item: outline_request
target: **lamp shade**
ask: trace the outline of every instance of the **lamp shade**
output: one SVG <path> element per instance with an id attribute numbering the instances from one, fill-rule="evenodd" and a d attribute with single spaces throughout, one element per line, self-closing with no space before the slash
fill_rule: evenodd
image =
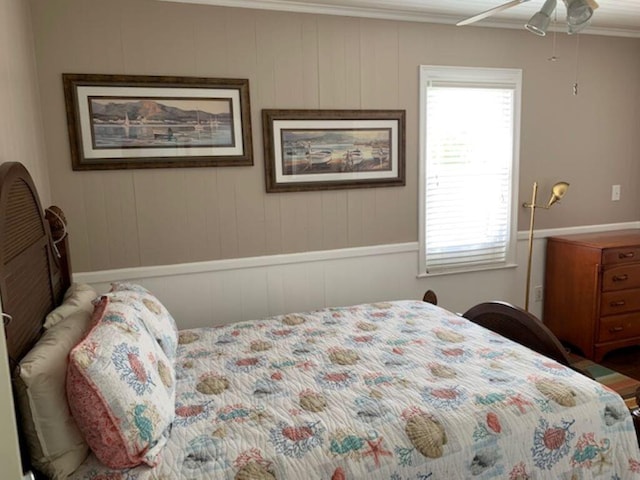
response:
<path id="1" fill-rule="evenodd" d="M 550 22 L 550 18 L 557 5 L 557 0 L 546 0 L 540 11 L 535 13 L 525 25 L 525 28 L 529 31 L 540 36 L 545 36 Z"/>
<path id="2" fill-rule="evenodd" d="M 577 27 L 585 25 L 589 21 L 593 14 L 593 8 L 588 4 L 586 0 L 564 0 L 567 7 L 567 23 L 571 26 Z"/>
<path id="3" fill-rule="evenodd" d="M 552 188 L 552 193 L 546 208 L 550 207 L 559 200 L 565 195 L 568 189 L 570 183 L 564 182 L 557 182 Z"/>
<path id="4" fill-rule="evenodd" d="M 546 31 L 549 25 L 550 21 L 550 17 L 546 15 L 541 11 L 535 13 L 525 25 L 525 28 L 529 31 L 537 35 L 542 36 L 546 36 Z"/>

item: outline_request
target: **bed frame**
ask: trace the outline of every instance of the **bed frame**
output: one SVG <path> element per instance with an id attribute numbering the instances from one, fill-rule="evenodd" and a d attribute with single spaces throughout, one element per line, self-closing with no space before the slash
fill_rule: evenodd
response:
<path id="1" fill-rule="evenodd" d="M 479 304 L 466 311 L 462 316 L 477 324 L 508 338 L 550 358 L 566 366 L 571 366 L 570 358 L 564 347 L 554 334 L 537 318 L 528 312 L 516 306 L 503 302 L 494 301 Z"/>
<path id="2" fill-rule="evenodd" d="M 16 162 L 7 162 L 0 165 L 0 294 L 9 361 L 13 376 L 20 361 L 38 340 L 42 333 L 42 327 L 46 314 L 60 304 L 63 296 L 71 282 L 71 271 L 68 253 L 68 239 L 66 233 L 66 221 L 62 212 L 58 207 L 50 207 L 44 214 L 33 180 L 23 165 Z M 25 472 L 32 470 L 22 432 L 20 417 L 16 412 L 23 468 Z"/>
<path id="3" fill-rule="evenodd" d="M 479 304 L 468 310 L 462 316 L 477 324 L 495 332 L 557 361 L 566 366 L 571 366 L 570 357 L 561 343 L 557 338 L 538 318 L 521 308 L 505 302 L 493 301 Z M 426 290 L 422 301 L 437 305 L 437 294 L 431 290 Z"/>

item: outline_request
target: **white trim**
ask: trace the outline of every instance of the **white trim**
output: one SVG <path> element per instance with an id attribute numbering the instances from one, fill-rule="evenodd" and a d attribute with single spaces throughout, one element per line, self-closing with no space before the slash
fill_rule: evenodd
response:
<path id="1" fill-rule="evenodd" d="M 518 267 L 518 263 L 506 263 L 499 265 L 483 265 L 475 267 L 471 266 L 467 267 L 463 267 L 459 269 L 455 270 L 438 271 L 434 272 L 427 273 L 419 272 L 416 277 L 419 278 L 431 278 L 441 276 L 459 275 L 477 272 L 496 270 L 500 270 L 516 268 Z"/>
<path id="2" fill-rule="evenodd" d="M 417 251 L 418 247 L 417 242 L 330 250 L 299 253 L 240 258 L 158 266 L 138 267 L 90 272 L 82 272 L 74 274 L 74 281 L 91 284 L 132 279 L 139 279 L 169 276 L 184 275 L 274 266 L 278 266 L 343 259 L 396 254 Z"/>
<path id="3" fill-rule="evenodd" d="M 634 229 L 640 228 L 640 221 L 633 222 L 608 224 L 593 225 L 569 227 L 558 228 L 552 229 L 534 230 L 534 238 L 537 239 L 547 238 L 552 236 L 569 235 L 587 233 L 592 233 L 615 230 Z M 518 231 L 518 240 L 528 240 L 528 231 Z"/>
<path id="4" fill-rule="evenodd" d="M 418 252 L 420 247 L 418 242 L 403 243 L 299 253 L 240 258 L 157 266 L 137 267 L 89 272 L 79 272 L 74 274 L 74 281 L 82 283 L 103 283 L 107 282 L 161 277 L 247 269 L 261 267 L 268 267 L 366 257 Z M 640 221 L 635 222 L 569 227 L 539 230 L 534 231 L 534 235 L 537 240 L 552 236 L 626 229 L 640 228 Z M 517 236 L 518 242 L 528 239 L 528 231 L 518 231 Z M 418 277 L 429 277 L 434 276 L 425 274 Z M 513 267 L 511 264 L 501 268 Z"/>
<path id="5" fill-rule="evenodd" d="M 460 16 L 431 14 L 412 10 L 404 10 L 397 8 L 378 8 L 366 6 L 356 7 L 340 5 L 326 5 L 319 3 L 301 3 L 296 1 L 278 0 L 159 0 L 167 2 L 195 4 L 229 7 L 244 8 L 303 13 L 369 18 L 454 25 L 461 20 Z M 635 38 L 640 37 L 640 32 L 632 29 L 618 28 L 608 28 L 589 26 L 580 34 L 588 34 Z M 500 28 L 523 30 L 523 20 L 505 20 L 491 19 L 478 22 L 471 27 L 467 26 L 463 28 L 483 27 Z M 566 32 L 563 28 L 552 29 L 561 32 Z"/>
<path id="6" fill-rule="evenodd" d="M 425 219 L 426 211 L 426 127 L 426 108 L 422 107 L 426 105 L 427 97 L 427 75 L 426 66 L 422 65 L 419 68 L 419 153 L 418 176 L 419 180 L 418 211 L 419 218 L 418 219 L 419 234 L 418 241 L 418 249 L 426 244 L 426 223 Z M 426 259 L 424 254 L 420 254 L 418 260 L 418 276 L 426 275 Z"/>
<path id="7" fill-rule="evenodd" d="M 342 306 L 383 300 L 421 298 L 426 289 L 438 292 L 439 304 L 452 311 L 463 311 L 480 302 L 495 299 L 521 305 L 525 285 L 524 268 L 507 268 L 424 277 L 417 277 L 415 268 L 419 254 L 418 242 L 333 250 L 150 267 L 141 267 L 74 274 L 74 281 L 91 284 L 98 292 L 107 292 L 112 281 L 127 281 L 139 283 L 151 290 L 172 313 L 181 329 L 215 325 L 297 311 L 305 311 L 332 306 Z M 537 237 L 534 243 L 533 285 L 543 285 L 546 236 L 640 227 L 640 221 L 625 224 L 599 225 L 544 230 L 536 232 Z M 526 232 L 518 232 L 517 267 L 526 265 Z M 531 314 L 542 316 L 542 302 L 531 303 Z"/>

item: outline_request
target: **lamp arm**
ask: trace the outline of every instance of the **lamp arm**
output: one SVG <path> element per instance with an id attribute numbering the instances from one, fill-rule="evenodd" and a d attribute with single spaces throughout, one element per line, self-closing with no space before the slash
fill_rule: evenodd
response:
<path id="1" fill-rule="evenodd" d="M 564 196 L 569 186 L 568 182 L 557 182 L 553 187 L 551 197 L 547 205 L 537 205 L 536 202 L 538 186 L 537 182 L 534 182 L 533 187 L 532 198 L 530 203 L 524 202 L 522 207 L 530 209 L 530 223 L 528 241 L 528 251 L 527 272 L 525 298 L 525 310 L 528 311 L 530 291 L 532 255 L 534 230 L 535 212 L 536 208 L 541 208 L 547 210 Z"/>
<path id="2" fill-rule="evenodd" d="M 525 208 L 539 208 L 546 209 L 546 210 L 550 209 L 550 206 L 546 205 L 541 205 L 525 202 L 521 205 Z"/>
<path id="3" fill-rule="evenodd" d="M 532 254 L 533 244 L 533 239 L 535 216 L 535 209 L 540 207 L 536 203 L 538 186 L 537 182 L 534 182 L 533 186 L 531 203 L 525 203 L 523 206 L 530 209 L 530 224 L 528 236 L 528 255 L 526 279 L 525 296 L 525 311 L 528 311 L 530 291 L 531 275 Z"/>

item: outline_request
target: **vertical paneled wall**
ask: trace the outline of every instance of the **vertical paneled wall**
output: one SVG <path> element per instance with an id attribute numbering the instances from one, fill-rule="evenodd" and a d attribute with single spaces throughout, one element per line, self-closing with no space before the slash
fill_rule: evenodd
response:
<path id="1" fill-rule="evenodd" d="M 38 189 L 44 207 L 49 205 L 50 197 L 49 181 L 44 142 L 42 118 L 40 112 L 40 101 L 36 71 L 36 63 L 29 5 L 18 0 L 0 0 L 0 108 L 2 113 L 0 117 L 0 163 L 14 161 L 23 163 L 28 169 Z"/>
<path id="2" fill-rule="evenodd" d="M 579 52 L 575 36 L 557 35 L 556 62 L 546 61 L 552 52 L 552 36 L 540 38 L 522 30 L 492 29 L 256 10 L 142 0 L 31 0 L 52 196 L 66 211 L 70 221 L 74 271 L 88 271 L 411 242 L 418 239 L 418 68 L 422 64 L 523 68 L 524 76 L 520 180 L 521 199 L 527 199 L 534 179 L 541 183 L 541 191 L 560 179 L 571 182 L 571 190 L 562 206 L 538 216 L 538 227 L 549 228 L 627 222 L 640 219 L 639 168 L 636 155 L 640 148 L 640 40 L 581 35 Z M 71 172 L 61 79 L 62 72 L 229 77 L 250 79 L 255 166 L 98 172 Z M 344 109 L 404 109 L 407 113 L 407 185 L 403 187 L 272 194 L 265 194 L 261 115 L 262 108 Z M 610 200 L 610 184 L 622 184 L 623 200 L 614 204 Z M 579 78 L 580 95 L 572 96 L 572 84 Z M 518 221 L 521 229 L 528 227 L 525 210 Z"/>

